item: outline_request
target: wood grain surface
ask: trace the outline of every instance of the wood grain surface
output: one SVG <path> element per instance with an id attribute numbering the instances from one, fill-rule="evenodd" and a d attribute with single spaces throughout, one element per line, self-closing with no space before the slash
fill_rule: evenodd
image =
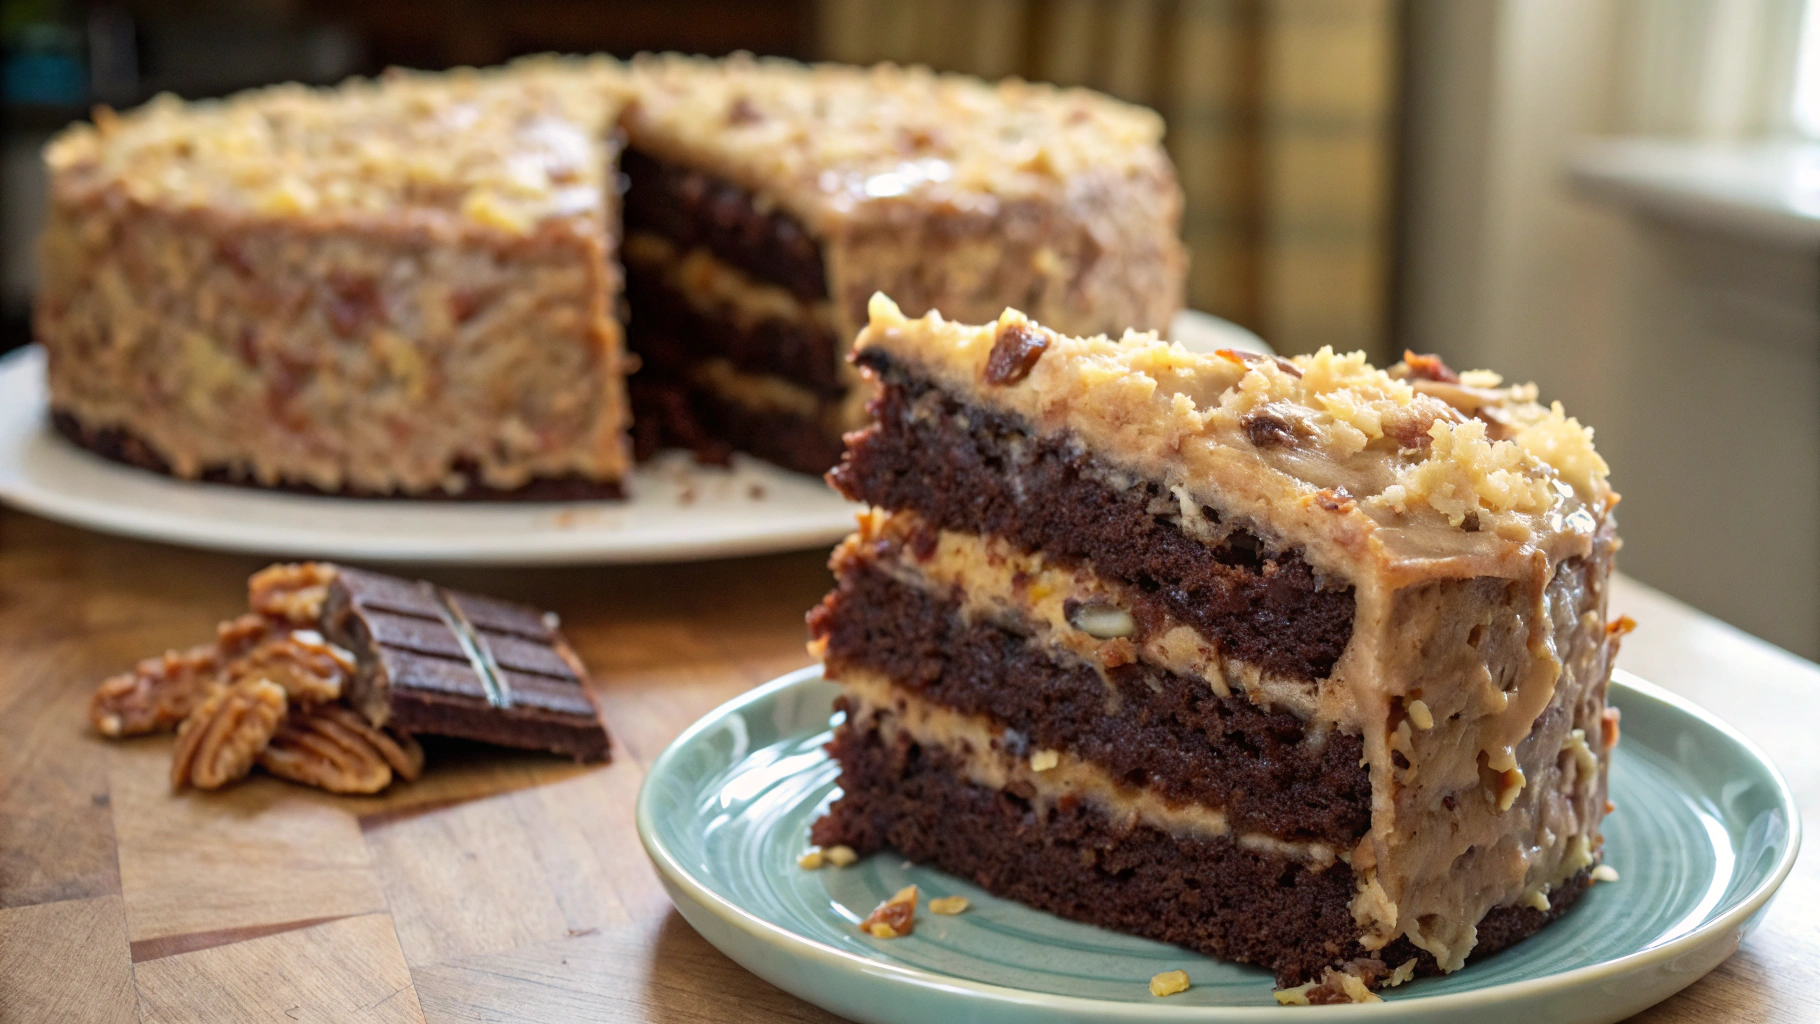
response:
<path id="1" fill-rule="evenodd" d="M 826 1021 L 834 1018 L 748 974 L 701 940 L 670 906 L 633 833 L 632 803 L 646 767 L 694 719 L 742 691 L 807 663 L 802 615 L 829 585 L 822 552 L 682 565 L 518 570 L 412 569 L 436 582 L 553 608 L 598 682 L 596 693 L 615 740 L 615 762 L 601 769 L 465 744 L 431 744 L 427 776 L 375 798 L 334 797 L 261 776 L 219 793 L 170 793 L 167 736 L 108 743 L 88 732 L 84 707 L 95 682 L 149 654 L 209 639 L 215 623 L 242 610 L 245 580 L 263 561 L 103 537 L 0 510 L 0 1022 L 487 1021 L 563 1022 Z M 1619 663 L 1712 709 L 1764 746 L 1791 780 L 1807 821 L 1820 820 L 1820 670 L 1632 582 L 1619 581 L 1614 605 L 1640 622 Z M 1720 969 L 1636 1019 L 1653 1022 L 1814 1022 L 1820 1010 L 1820 870 L 1806 853 L 1764 923 Z"/>

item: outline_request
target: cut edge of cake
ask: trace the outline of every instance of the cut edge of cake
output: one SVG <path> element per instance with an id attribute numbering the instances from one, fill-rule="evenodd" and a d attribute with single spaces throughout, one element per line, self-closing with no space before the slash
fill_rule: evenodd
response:
<path id="1" fill-rule="evenodd" d="M 841 434 L 864 423 L 865 391 L 845 357 L 876 290 L 915 310 L 940 309 L 955 317 L 990 317 L 1012 299 L 1063 328 L 1086 332 L 1165 325 L 1181 306 L 1187 256 L 1178 238 L 1182 201 L 1156 113 L 1096 93 L 1011 80 L 997 83 L 886 63 L 868 68 L 735 56 L 722 60 L 662 53 L 638 57 L 629 65 L 626 261 L 633 308 L 631 343 L 654 371 L 634 385 L 641 416 L 656 408 L 639 439 L 641 452 L 661 442 L 662 425 L 686 405 L 697 422 L 677 422 L 677 441 L 713 434 L 791 468 L 822 473 L 838 459 Z"/>

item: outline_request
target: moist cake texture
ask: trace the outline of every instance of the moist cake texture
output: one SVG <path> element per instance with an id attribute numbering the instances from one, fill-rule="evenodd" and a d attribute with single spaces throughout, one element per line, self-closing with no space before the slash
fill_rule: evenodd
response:
<path id="1" fill-rule="evenodd" d="M 812 648 L 841 687 L 845 718 L 829 748 L 842 765 L 842 795 L 813 831 L 817 843 L 897 849 L 1049 911 L 1268 967 L 1285 987 L 1314 982 L 1335 967 L 1374 985 L 1415 971 L 1447 971 L 1528 935 L 1568 908 L 1597 864 L 1615 717 L 1603 704 L 1621 625 L 1606 622 L 1605 591 L 1617 542 L 1607 469 L 1580 423 L 1483 371 L 1455 374 L 1433 358 L 1411 356 L 1386 372 L 1330 350 L 1292 360 L 1231 351 L 1199 355 L 1149 336 L 1070 338 L 1011 310 L 983 327 L 907 316 L 881 295 L 855 347 L 855 363 L 879 383 L 872 424 L 853 435 L 831 483 L 871 508 L 832 559 L 838 586 L 811 615 Z"/>
<path id="2" fill-rule="evenodd" d="M 635 61 L 532 59 L 494 70 L 390 75 L 324 90 L 287 85 L 194 105 L 169 98 L 62 133 L 45 152 L 53 189 L 34 330 L 50 353 L 50 391 L 59 429 L 97 452 L 183 477 L 360 495 L 566 497 L 615 492 L 630 463 L 626 432 L 635 408 L 637 454 L 679 444 L 717 461 L 737 447 L 791 468 L 820 473 L 839 459 L 841 432 L 863 423 L 863 397 L 846 355 L 873 291 L 886 290 L 908 308 L 983 320 L 1013 302 L 1061 328 L 1084 333 L 1164 325 L 1180 306 L 1186 261 L 1177 237 L 1182 203 L 1155 114 L 1090 92 L 885 67 L 870 69 L 668 55 Z"/>

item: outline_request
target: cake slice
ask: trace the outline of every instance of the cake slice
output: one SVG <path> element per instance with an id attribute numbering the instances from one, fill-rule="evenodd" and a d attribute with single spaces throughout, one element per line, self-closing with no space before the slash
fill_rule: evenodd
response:
<path id="1" fill-rule="evenodd" d="M 193 105 L 165 96 L 125 116 L 99 110 L 95 124 L 66 130 L 46 150 L 51 192 L 34 331 L 48 351 L 52 414 L 63 433 L 104 454 L 185 477 L 363 495 L 576 497 L 615 494 L 628 467 L 621 331 L 615 318 L 618 191 L 607 186 L 617 150 L 613 128 L 623 100 L 617 64 L 545 59 L 484 72 L 401 74 L 324 89 L 280 86 Z"/>
<path id="2" fill-rule="evenodd" d="M 640 454 L 667 443 L 742 449 L 803 472 L 823 473 L 839 459 L 841 432 L 863 423 L 863 401 L 845 356 L 874 291 L 884 291 L 917 313 L 935 308 L 958 319 L 988 319 L 1012 303 L 1060 329 L 1084 333 L 1165 326 L 1181 304 L 1186 262 L 1179 238 L 1181 198 L 1156 114 L 1088 91 L 1009 81 L 998 83 L 889 65 L 861 68 L 735 57 L 722 61 L 669 55 L 634 61 L 630 73 L 634 98 L 625 115 L 625 246 L 630 344 L 645 364 L 632 383 Z"/>
<path id="3" fill-rule="evenodd" d="M 1232 351 L 1199 355 L 1149 336 L 1069 338 L 1010 310 L 984 327 L 905 315 L 877 296 L 853 359 L 879 386 L 872 425 L 852 435 L 831 483 L 870 508 L 832 558 L 838 586 L 810 616 L 813 643 L 846 715 L 828 748 L 841 765 L 841 795 L 812 831 L 817 844 L 897 850 L 1043 910 L 1267 968 L 1282 986 L 1320 986 L 1332 998 L 1462 964 L 1534 933 L 1574 902 L 1600 858 L 1608 760 L 1617 726 L 1604 698 L 1621 627 L 1605 620 L 1617 501 L 1587 429 L 1485 371 L 1455 375 L 1437 360 L 1412 356 L 1387 372 L 1330 351 L 1289 359 Z"/>

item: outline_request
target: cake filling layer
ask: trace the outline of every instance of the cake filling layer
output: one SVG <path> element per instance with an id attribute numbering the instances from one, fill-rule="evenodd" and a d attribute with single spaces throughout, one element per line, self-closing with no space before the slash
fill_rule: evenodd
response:
<path id="1" fill-rule="evenodd" d="M 865 350 L 859 360 L 878 374 L 883 387 L 872 408 L 878 422 L 854 438 L 831 480 L 848 497 L 891 510 L 912 509 L 941 529 L 1002 537 L 1022 550 L 1039 550 L 1061 565 L 1090 564 L 1098 574 L 1154 596 L 1174 616 L 1217 642 L 1220 654 L 1285 678 L 1318 679 L 1327 677 L 1352 635 L 1353 589 L 1341 581 L 1324 579 L 1294 550 L 1272 550 L 1257 537 L 1237 528 L 1203 540 L 1218 527 L 1218 511 L 1180 500 L 1156 482 L 1130 478 L 1093 458 L 1063 438 L 1034 436 L 1023 423 L 1005 414 L 970 405 L 902 373 L 882 351 Z"/>
<path id="2" fill-rule="evenodd" d="M 1346 850 L 1370 827 L 1371 794 L 1360 737 L 1313 727 L 1286 711 L 1266 711 L 1243 696 L 1219 697 L 1206 682 L 1136 662 L 1105 669 L 1045 650 L 1003 623 L 971 621 L 957 602 L 901 582 L 876 565 L 840 564 L 838 588 L 809 618 L 830 678 L 883 677 L 926 702 L 991 720 L 1029 748 L 1070 752 L 1127 786 L 1152 790 L 1166 801 L 1220 808 L 1233 828 L 1292 842 L 1321 842 Z"/>
<path id="3" fill-rule="evenodd" d="M 703 246 L 727 263 L 758 278 L 778 284 L 806 302 L 827 299 L 828 291 L 819 244 L 800 222 L 781 209 L 765 209 L 751 192 L 700 170 L 664 162 L 638 150 L 626 150 L 620 164 L 628 187 L 623 201 L 626 233 L 644 231 L 664 236 L 684 248 Z"/>
<path id="4" fill-rule="evenodd" d="M 1316 682 L 1275 677 L 1239 660 L 1221 657 L 1216 643 L 1173 615 L 1161 600 L 1142 590 L 1101 578 L 1090 566 L 1060 566 L 1037 552 L 1022 552 L 1003 539 L 936 529 L 915 512 L 869 511 L 860 516 L 858 531 L 835 554 L 835 564 L 866 559 L 911 586 L 942 594 L 956 594 L 969 620 L 1010 621 L 1052 649 L 1104 670 L 1137 661 L 1180 675 L 1202 679 L 1220 698 L 1239 692 L 1266 709 L 1288 709 L 1306 722 L 1318 717 Z"/>
<path id="5" fill-rule="evenodd" d="M 1341 862 L 1318 869 L 1268 849 L 1247 847 L 1233 837 L 1165 829 L 1104 812 L 1087 801 L 1045 803 L 969 780 L 962 761 L 942 746 L 924 745 L 903 730 L 887 736 L 848 707 L 849 719 L 828 747 L 841 766 L 843 795 L 814 827 L 812 839 L 821 845 L 845 844 L 865 853 L 887 846 L 915 861 L 929 862 L 998 894 L 1071 918 L 1268 968 L 1282 986 L 1296 985 L 1355 958 L 1376 957 L 1391 969 L 1415 959 L 1421 974 L 1436 970 L 1433 959 L 1402 939 L 1374 952 L 1361 948 L 1349 904 L 1355 887 L 1353 871 Z M 1568 907 L 1585 885 L 1585 873 L 1558 889 L 1548 911 L 1520 905 L 1494 909 L 1479 922 L 1476 956 L 1489 955 L 1533 933 Z"/>
<path id="6" fill-rule="evenodd" d="M 686 375 L 691 384 L 726 401 L 754 411 L 780 413 L 815 422 L 826 420 L 829 434 L 837 433 L 832 421 L 839 411 L 839 403 L 827 403 L 813 392 L 780 375 L 742 371 L 727 359 L 705 359 L 691 366 Z"/>
<path id="7" fill-rule="evenodd" d="M 838 342 L 828 303 L 806 303 L 778 286 L 759 282 L 718 260 L 707 249 L 682 250 L 657 235 L 641 234 L 628 238 L 623 252 L 627 270 L 626 298 L 633 313 L 627 331 L 629 344 L 643 357 L 647 368 L 680 373 L 699 358 L 723 358 L 745 372 L 778 374 L 822 396 L 839 398 L 851 384 L 836 352 L 844 347 Z"/>
<path id="8" fill-rule="evenodd" d="M 635 456 L 644 461 L 666 447 L 683 448 L 707 463 L 725 463 L 735 448 L 797 472 L 820 474 L 839 459 L 842 448 L 838 431 L 827 426 L 831 406 L 822 408 L 821 414 L 807 417 L 779 406 L 745 402 L 700 383 L 674 377 L 654 377 L 640 374 L 629 383 L 630 402 L 634 411 L 633 436 Z"/>
<path id="9" fill-rule="evenodd" d="M 1113 819 L 1134 821 L 1169 832 L 1208 836 L 1233 836 L 1241 847 L 1273 853 L 1323 870 L 1337 860 L 1334 846 L 1323 842 L 1290 842 L 1262 833 L 1236 830 L 1222 809 L 1204 804 L 1172 802 L 1148 787 L 1129 785 L 1099 765 L 1065 750 L 1049 750 L 1035 746 L 1029 738 L 980 714 L 970 714 L 930 702 L 878 675 L 856 669 L 841 676 L 848 715 L 860 728 L 876 729 L 889 743 L 901 734 L 922 747 L 944 749 L 969 781 L 989 788 L 1009 790 L 1044 809 L 1086 802 Z"/>

